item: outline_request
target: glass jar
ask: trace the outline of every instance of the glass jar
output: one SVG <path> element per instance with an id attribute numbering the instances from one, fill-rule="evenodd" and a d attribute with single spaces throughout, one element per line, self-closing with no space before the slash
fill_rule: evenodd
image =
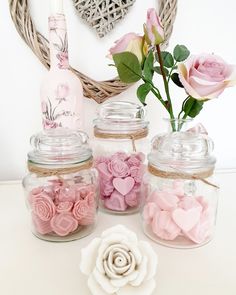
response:
<path id="1" fill-rule="evenodd" d="M 26 202 L 31 215 L 32 225 L 32 232 L 39 238 L 50 241 L 68 241 L 78 239 L 91 233 L 95 226 L 97 209 L 98 179 L 96 169 L 92 168 L 93 164 L 92 152 L 87 143 L 88 139 L 87 135 L 83 132 L 79 131 L 72 131 L 68 129 L 60 128 L 43 131 L 31 137 L 31 143 L 33 150 L 28 153 L 28 166 L 29 174 L 22 180 L 26 195 Z"/>
<path id="2" fill-rule="evenodd" d="M 94 148 L 95 166 L 99 172 L 100 194 L 99 206 L 104 210 L 111 213 L 120 214 L 129 214 L 139 211 L 141 200 L 141 183 L 145 168 L 145 156 L 148 149 L 148 123 L 145 119 L 145 112 L 143 107 L 132 102 L 120 101 L 104 103 L 99 110 L 97 119 L 94 120 Z"/>
<path id="3" fill-rule="evenodd" d="M 208 136 L 203 126 L 201 124 L 187 130 L 186 126 L 189 120 L 169 120 L 169 125 L 176 130 L 181 130 L 174 132 L 168 132 L 154 137 L 152 144 L 152 149 L 148 156 L 148 171 L 144 177 L 142 189 L 144 194 L 142 210 L 142 221 L 145 234 L 158 243 L 171 247 L 182 248 L 191 248 L 200 246 L 205 244 L 211 240 L 213 236 L 216 219 L 218 188 L 214 181 L 213 175 L 216 159 L 212 156 L 213 146 L 213 142 Z"/>

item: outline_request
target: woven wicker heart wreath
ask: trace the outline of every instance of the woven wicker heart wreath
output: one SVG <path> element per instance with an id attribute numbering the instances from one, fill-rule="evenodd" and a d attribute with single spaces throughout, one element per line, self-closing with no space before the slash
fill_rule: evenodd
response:
<path id="1" fill-rule="evenodd" d="M 31 17 L 28 2 L 28 0 L 9 0 L 9 4 L 11 16 L 18 32 L 22 38 L 35 54 L 46 68 L 50 68 L 50 61 L 48 41 L 42 34 L 38 32 Z M 71 69 L 80 79 L 83 85 L 84 93 L 85 97 L 94 99 L 97 103 L 101 103 L 109 98 L 119 94 L 126 90 L 130 85 L 122 82 L 117 78 L 104 81 L 96 81 L 75 69 L 71 67 Z M 159 14 L 165 31 L 166 41 L 163 47 L 167 46 L 169 39 L 171 35 L 176 14 L 177 8 L 177 0 L 158 0 Z M 78 0 L 73 0 L 74 4 L 76 4 Z"/>

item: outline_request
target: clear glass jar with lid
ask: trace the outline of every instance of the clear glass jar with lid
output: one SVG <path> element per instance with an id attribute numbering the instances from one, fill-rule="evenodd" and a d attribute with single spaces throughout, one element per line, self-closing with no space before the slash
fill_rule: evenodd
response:
<path id="1" fill-rule="evenodd" d="M 200 246 L 205 244 L 212 239 L 214 231 L 216 219 L 218 195 L 218 187 L 215 183 L 213 175 L 216 159 L 212 154 L 213 148 L 213 142 L 208 136 L 204 127 L 200 124 L 188 129 L 187 125 L 191 120 L 168 120 L 168 125 L 179 131 L 175 132 L 168 132 L 154 137 L 151 151 L 148 156 L 148 172 L 144 175 L 142 189 L 144 194 L 142 210 L 141 209 L 143 227 L 145 234 L 158 243 L 171 247 L 182 248 L 191 248 Z"/>
<path id="2" fill-rule="evenodd" d="M 148 133 L 148 123 L 145 119 L 145 112 L 143 107 L 135 103 L 124 101 L 116 101 L 114 102 L 107 102 L 102 105 L 98 111 L 98 115 L 94 122 L 94 151 L 95 165 L 99 173 L 100 191 L 100 196 L 99 205 L 102 209 L 111 213 L 120 214 L 129 214 L 139 211 L 141 200 L 141 183 L 145 168 L 145 162 L 146 154 L 149 148 Z"/>
<path id="3" fill-rule="evenodd" d="M 45 240 L 54 241 L 68 241 L 78 239 L 91 233 L 95 227 L 98 203 L 98 182 L 97 171 L 93 167 L 92 151 L 88 145 L 88 136 L 83 132 L 60 128 L 56 129 L 46 130 L 31 137 L 31 143 L 33 150 L 28 153 L 28 167 L 29 173 L 23 180 L 23 186 L 25 190 L 27 207 L 28 207 L 31 215 L 32 225 L 32 232 L 38 237 Z"/>

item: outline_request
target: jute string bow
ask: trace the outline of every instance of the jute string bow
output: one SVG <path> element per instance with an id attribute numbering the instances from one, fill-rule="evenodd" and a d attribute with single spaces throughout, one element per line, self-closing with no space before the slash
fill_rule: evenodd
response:
<path id="1" fill-rule="evenodd" d="M 88 159 L 88 160 L 81 163 L 73 164 L 72 166 L 60 168 L 48 168 L 36 165 L 36 164 L 29 161 L 28 162 L 28 169 L 31 173 L 35 173 L 38 177 L 40 177 L 56 176 L 60 179 L 62 174 L 63 175 L 64 175 L 78 172 L 82 170 L 90 169 L 93 165 L 93 158 Z"/>
<path id="2" fill-rule="evenodd" d="M 128 133 L 111 133 L 100 131 L 96 126 L 94 129 L 94 135 L 96 138 L 109 139 L 130 139 L 132 142 L 132 147 L 134 152 L 136 152 L 137 151 L 135 143 L 135 140 L 141 139 L 147 137 L 148 133 L 148 128 L 143 128 L 137 131 Z"/>
<path id="3" fill-rule="evenodd" d="M 199 180 L 209 185 L 218 189 L 220 188 L 216 185 L 212 183 L 205 179 L 213 175 L 214 170 L 215 169 L 211 168 L 202 172 L 192 174 L 181 171 L 181 170 L 171 166 L 172 169 L 175 170 L 174 172 L 166 171 L 161 170 L 156 167 L 155 167 L 150 164 L 148 166 L 148 171 L 152 174 L 158 177 L 164 178 L 175 179 L 182 179 Z"/>

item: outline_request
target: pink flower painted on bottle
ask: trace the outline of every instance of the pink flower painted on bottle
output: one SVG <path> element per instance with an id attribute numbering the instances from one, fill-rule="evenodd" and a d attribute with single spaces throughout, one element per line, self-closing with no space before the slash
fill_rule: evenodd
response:
<path id="1" fill-rule="evenodd" d="M 61 14 L 59 15 L 51 16 L 49 19 L 49 25 L 50 55 L 50 70 L 45 77 L 41 85 L 41 96 L 42 120 L 44 129 L 48 129 L 62 127 L 73 129 L 82 129 L 83 113 L 83 90 L 82 85 L 78 77 L 70 71 L 68 57 L 68 43 L 65 19 L 65 15 Z"/>

